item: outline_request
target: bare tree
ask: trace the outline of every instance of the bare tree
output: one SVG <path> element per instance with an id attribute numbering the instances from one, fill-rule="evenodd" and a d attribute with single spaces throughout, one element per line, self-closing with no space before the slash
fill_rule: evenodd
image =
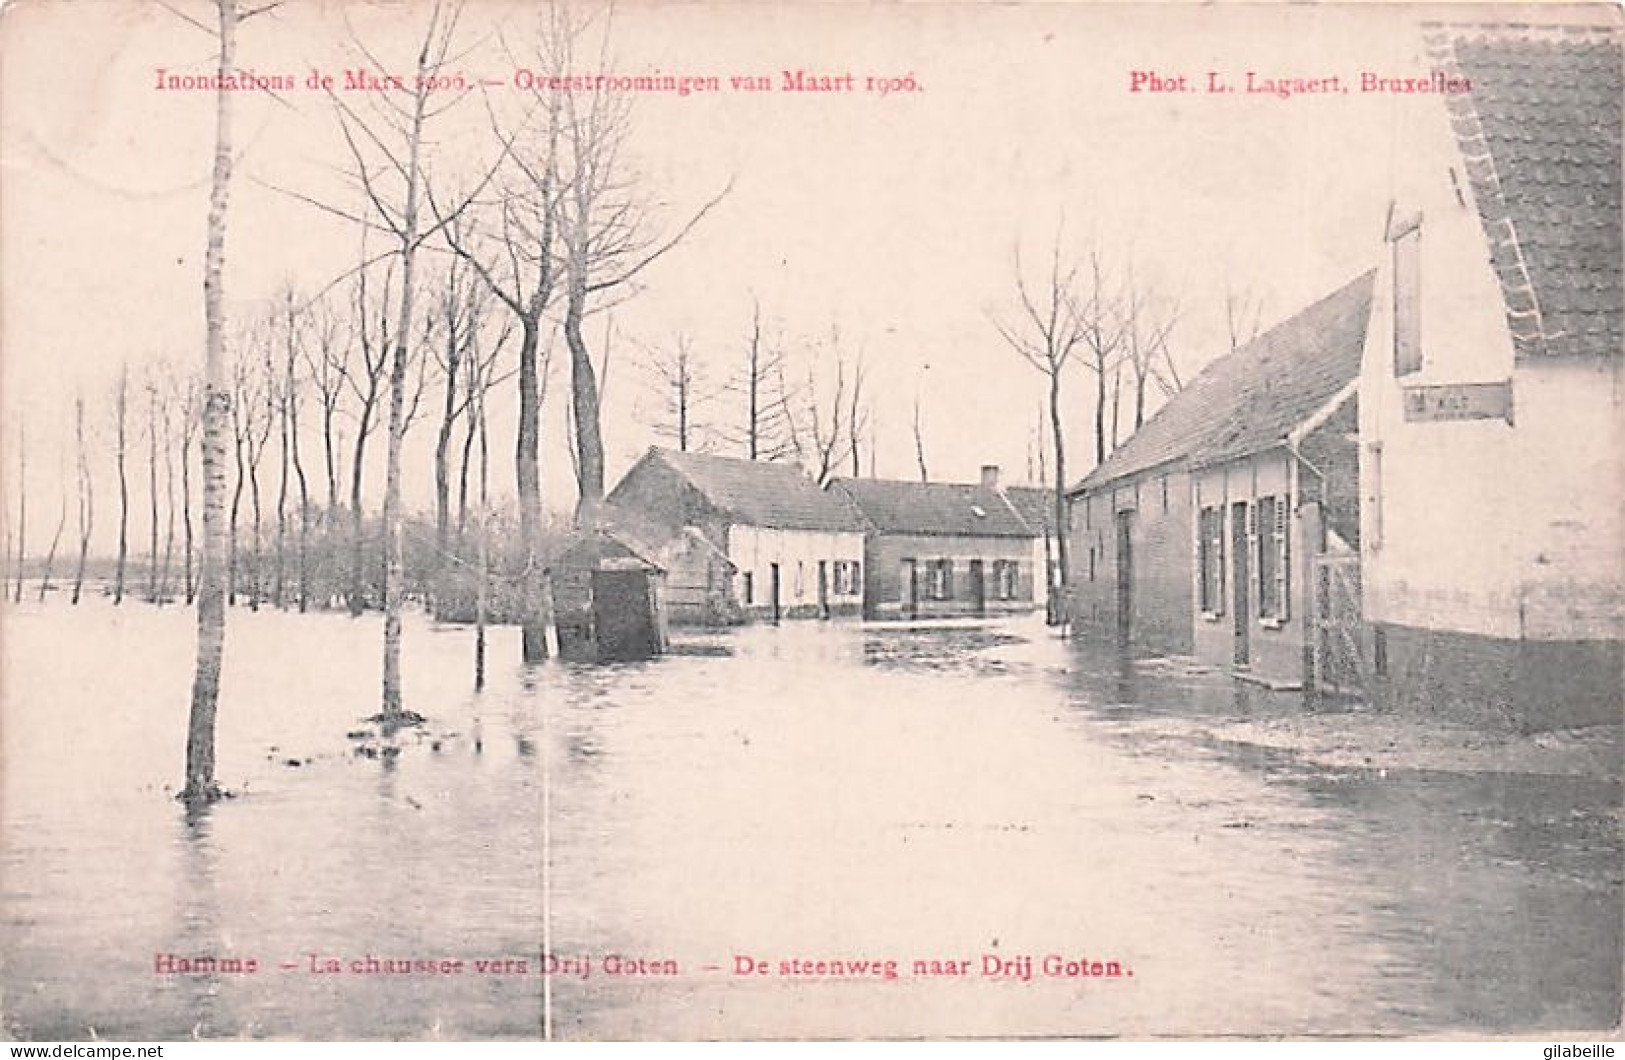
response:
<path id="1" fill-rule="evenodd" d="M 696 428 L 694 420 L 697 409 L 709 399 L 703 367 L 694 355 L 691 338 L 684 334 L 676 334 L 668 351 L 655 347 L 645 347 L 644 365 L 649 374 L 652 387 L 661 403 L 662 419 L 653 426 L 657 435 L 676 443 L 679 451 L 687 452 L 694 445 Z"/>
<path id="2" fill-rule="evenodd" d="M 128 522 L 129 494 L 126 463 L 127 445 L 128 393 L 128 364 L 122 364 L 114 393 L 115 451 L 120 503 L 118 549 L 115 569 L 114 604 L 121 604 L 124 596 L 126 567 L 128 551 Z"/>
<path id="3" fill-rule="evenodd" d="M 524 567 L 521 576 L 521 649 L 524 662 L 537 662 L 547 655 L 540 547 L 542 520 L 540 461 L 540 416 L 552 344 L 542 344 L 544 317 L 557 288 L 556 227 L 557 173 L 552 160 L 558 136 L 559 92 L 546 94 L 547 126 L 539 140 L 545 145 L 538 160 L 520 151 L 513 134 L 507 134 L 512 171 L 503 182 L 496 204 L 495 234 L 486 232 L 472 217 L 448 222 L 442 230 L 455 252 L 472 266 L 498 300 L 509 309 L 520 330 L 518 357 L 518 416 L 515 449 L 515 468 Z M 474 435 L 471 429 L 465 441 L 463 469 Z M 443 215 L 431 191 L 429 199 L 438 216 Z"/>
<path id="4" fill-rule="evenodd" d="M 196 588 L 194 576 L 195 548 L 192 508 L 191 465 L 191 450 L 201 425 L 197 381 L 189 377 L 181 391 L 180 404 L 181 434 L 181 487 L 183 534 L 183 582 L 185 603 L 190 607 L 194 601 Z"/>
<path id="5" fill-rule="evenodd" d="M 1061 238 L 1057 233 L 1046 275 L 1037 291 L 1030 287 L 1017 252 L 1015 266 L 1018 309 L 1009 323 L 994 319 L 994 325 L 1008 346 L 1047 380 L 1051 437 L 1053 442 L 1055 495 L 1054 502 L 1056 528 L 1064 528 L 1065 468 L 1061 384 L 1063 371 L 1078 346 L 1087 344 L 1088 321 L 1080 314 L 1076 290 L 1078 266 L 1062 259 Z M 1063 597 L 1068 579 L 1067 541 L 1064 533 L 1057 533 L 1058 557 Z M 1052 623 L 1064 622 L 1064 603 L 1051 618 Z M 1103 431 L 1103 421 L 1097 408 L 1097 430 Z M 1103 449 L 1103 435 L 1097 435 L 1097 450 Z"/>
<path id="6" fill-rule="evenodd" d="M 203 477 L 204 529 L 198 593 L 197 659 L 188 722 L 186 778 L 182 796 L 191 805 L 212 801 L 221 795 L 215 779 L 215 726 L 225 633 L 224 562 L 226 549 L 223 509 L 226 489 L 224 450 L 230 412 L 230 387 L 225 356 L 225 317 L 222 281 L 225 259 L 226 219 L 232 170 L 231 91 L 227 86 L 234 73 L 238 10 L 236 0 L 214 0 L 218 16 L 218 70 L 220 87 L 216 91 L 216 129 L 204 269 L 204 310 L 206 335 L 204 365 Z M 269 0 L 265 11 L 281 0 Z"/>
<path id="7" fill-rule="evenodd" d="M 394 272 L 392 263 L 384 275 L 382 294 L 375 305 L 369 290 L 369 268 L 364 265 L 356 272 L 353 321 L 360 352 L 359 362 L 347 358 L 343 366 L 344 375 L 356 403 L 350 486 L 351 560 L 348 606 L 351 616 L 360 616 L 366 607 L 366 551 L 363 498 L 367 445 L 377 425 L 377 416 L 391 341 L 390 301 Z"/>
<path id="8" fill-rule="evenodd" d="M 558 233 L 564 259 L 565 308 L 563 330 L 571 365 L 571 408 L 579 473 L 578 517 L 592 510 L 604 496 L 604 454 L 597 378 L 584 333 L 584 322 L 591 309 L 630 297 L 642 272 L 680 243 L 727 193 L 727 188 L 705 204 L 667 239 L 651 235 L 650 205 L 638 189 L 641 182 L 623 153 L 630 134 L 633 95 L 599 86 L 590 91 L 562 93 L 562 127 L 554 160 L 559 169 Z M 553 5 L 553 53 L 570 69 L 575 44 L 597 33 L 598 54 L 593 58 L 599 68 L 611 68 L 609 16 L 594 30 L 592 17 L 573 20 L 561 5 Z"/>
<path id="9" fill-rule="evenodd" d="M 861 447 L 866 433 L 872 426 L 871 409 L 867 402 L 865 391 L 866 374 L 863 354 L 860 349 L 855 358 L 846 414 L 852 473 L 853 478 L 861 477 Z"/>
<path id="10" fill-rule="evenodd" d="M 247 490 L 252 516 L 248 571 L 248 595 L 251 608 L 258 610 L 261 589 L 260 566 L 262 539 L 262 508 L 258 471 L 273 424 L 269 343 L 273 340 L 265 333 L 264 322 L 259 322 L 241 344 L 233 370 L 233 392 L 230 412 L 234 445 L 236 472 L 229 513 L 229 572 L 227 584 L 227 600 L 235 604 L 240 572 L 238 558 L 240 554 L 239 530 L 243 497 Z M 252 365 L 246 360 L 252 350 L 260 354 L 260 363 Z"/>
<path id="11" fill-rule="evenodd" d="M 1124 330 L 1122 316 L 1117 300 L 1108 290 L 1101 254 L 1093 248 L 1089 254 L 1088 290 L 1086 295 L 1080 296 L 1070 289 L 1076 286 L 1076 266 L 1068 280 L 1069 290 L 1068 297 L 1075 305 L 1069 313 L 1087 353 L 1083 363 L 1095 377 L 1094 433 L 1095 437 L 1095 466 L 1102 464 L 1108 452 L 1106 422 L 1107 378 L 1116 371 Z M 1061 560 L 1064 569 L 1064 534 L 1063 541 Z M 1059 448 L 1059 429 L 1055 434 Z"/>
<path id="12" fill-rule="evenodd" d="M 785 393 L 785 355 L 783 342 L 765 335 L 760 301 L 753 298 L 750 328 L 746 336 L 743 362 L 724 388 L 744 402 L 743 431 L 728 433 L 730 440 L 743 446 L 750 460 L 778 460 L 793 454 L 795 447 L 792 442 L 793 425 L 789 422 L 790 402 L 796 395 Z"/>
<path id="13" fill-rule="evenodd" d="M 912 432 L 916 459 L 921 482 L 928 482 L 929 478 L 923 436 L 920 393 L 916 392 L 913 405 Z"/>
<path id="14" fill-rule="evenodd" d="M 77 524 L 79 544 L 71 601 L 75 606 L 80 602 L 93 524 L 93 486 L 89 468 L 85 426 L 85 408 L 82 394 L 75 394 L 75 426 L 77 495 Z"/>
<path id="15" fill-rule="evenodd" d="M 1233 351 L 1252 341 L 1260 333 L 1264 304 L 1264 297 L 1256 294 L 1249 288 L 1236 290 L 1228 273 L 1225 279 L 1225 310 L 1230 349 Z"/>
<path id="16" fill-rule="evenodd" d="M 471 195 L 432 226 L 421 223 L 426 197 L 426 127 L 463 97 L 456 93 L 446 102 L 435 102 L 435 87 L 444 68 L 457 58 L 452 52 L 462 5 L 437 2 L 432 7 L 417 52 L 413 78 L 398 89 L 375 94 L 373 112 L 365 117 L 336 94 L 329 93 L 354 167 L 352 175 L 366 195 L 369 217 L 394 237 L 390 255 L 400 269 L 400 294 L 390 356 L 388 438 L 385 492 L 381 516 L 386 560 L 383 589 L 384 633 L 380 714 L 387 724 L 404 719 L 400 670 L 403 564 L 401 514 L 401 453 L 412 412 L 408 407 L 406 389 L 412 353 L 412 330 L 418 254 L 426 240 L 455 221 L 475 196 Z M 381 72 L 385 67 L 356 43 Z"/>
<path id="17" fill-rule="evenodd" d="M 330 528 L 339 511 L 339 484 L 341 473 L 336 424 L 345 391 L 349 383 L 349 359 L 351 347 L 346 334 L 346 324 L 325 295 L 306 306 L 309 341 L 302 348 L 306 378 L 313 388 L 318 406 L 323 449 L 327 502 L 325 521 Z"/>
<path id="18" fill-rule="evenodd" d="M 854 360 L 844 347 L 838 328 L 832 328 L 827 350 L 819 344 L 810 344 L 807 351 L 805 380 L 790 418 L 792 442 L 808 472 L 821 486 L 834 476 L 838 467 L 849 459 L 856 444 L 853 432 L 856 405 L 852 391 L 861 390 L 862 368 L 861 358 Z"/>
<path id="19" fill-rule="evenodd" d="M 1169 353 L 1169 338 L 1180 318 L 1180 307 L 1177 299 L 1163 293 L 1156 284 L 1138 280 L 1131 261 L 1122 300 L 1122 351 L 1118 366 L 1126 365 L 1133 374 L 1134 430 L 1138 431 L 1145 421 L 1148 385 L 1154 380 L 1166 390 L 1171 382 L 1177 383 L 1178 376 Z"/>
<path id="20" fill-rule="evenodd" d="M 148 411 L 148 490 L 149 508 L 148 601 L 156 604 L 159 600 L 159 500 L 158 477 L 159 427 L 161 395 L 161 368 L 154 368 L 147 381 Z"/>
<path id="21" fill-rule="evenodd" d="M 471 403 L 479 391 L 472 383 L 482 374 L 477 363 L 477 342 L 491 294 L 463 257 L 453 257 L 441 297 L 432 312 L 439 314 L 439 340 L 432 348 L 443 383 L 443 398 L 434 456 L 436 515 L 436 563 L 439 567 L 451 552 L 451 505 L 450 460 L 453 437 L 458 421 L 467 414 L 470 421 L 468 435 L 473 435 Z"/>
<path id="22" fill-rule="evenodd" d="M 163 555 L 158 582 L 158 602 L 162 604 L 171 601 L 171 576 L 175 539 L 175 462 L 174 441 L 176 407 L 181 386 L 172 375 L 167 378 L 162 401 L 161 425 L 163 440 L 165 491 L 165 526 Z"/>
<path id="23" fill-rule="evenodd" d="M 469 418 L 477 433 L 479 450 L 479 486 L 476 555 L 476 596 L 475 691 L 483 691 L 486 674 L 486 629 L 489 604 L 490 571 L 489 550 L 489 451 L 485 400 L 489 387 L 471 373 L 469 390 L 471 403 Z M 490 364 L 482 365 L 476 355 L 467 361 L 473 372 L 489 372 Z"/>
<path id="24" fill-rule="evenodd" d="M 488 394 L 492 388 L 505 382 L 516 373 L 512 369 L 499 373 L 497 367 L 501 353 L 512 335 L 512 321 L 506 321 L 485 350 L 480 329 L 475 331 L 471 348 L 463 360 L 463 402 L 468 410 L 459 462 L 457 534 L 461 539 L 467 532 L 471 460 L 475 442 L 479 442 L 483 459 L 488 440 L 485 421 L 475 416 L 473 410 L 479 409 L 482 418 Z M 552 345 L 546 345 L 541 359 L 539 399 L 545 401 Z M 482 464 L 481 474 L 487 470 Z"/>
<path id="25" fill-rule="evenodd" d="M 55 559 L 66 524 L 68 506 L 66 476 L 62 474 L 59 460 L 58 476 L 59 490 L 59 519 L 45 557 L 38 593 L 38 601 L 43 603 L 52 587 L 51 583 L 54 567 Z"/>

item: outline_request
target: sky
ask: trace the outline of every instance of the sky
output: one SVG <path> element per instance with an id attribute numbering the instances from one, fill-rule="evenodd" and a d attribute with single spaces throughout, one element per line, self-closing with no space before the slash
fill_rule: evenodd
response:
<path id="1" fill-rule="evenodd" d="M 729 192 L 686 239 L 645 273 L 637 296 L 589 325 L 592 342 L 613 337 L 604 408 L 610 484 L 652 443 L 659 404 L 638 353 L 687 335 L 713 381 L 728 376 L 741 358 L 754 298 L 773 332 L 794 348 L 838 333 L 869 365 L 878 475 L 913 478 L 912 404 L 919 395 L 927 460 L 934 479 L 974 480 L 981 464 L 1001 464 L 1008 482 L 1028 479 L 1044 379 L 1005 347 L 992 323 L 1013 313 L 1017 254 L 1032 277 L 1057 241 L 1069 259 L 1097 250 L 1112 269 L 1176 297 L 1182 310 L 1170 347 L 1185 379 L 1227 348 L 1226 290 L 1260 300 L 1268 327 L 1375 264 L 1391 187 L 1399 108 L 1439 106 L 1436 96 L 1131 92 L 1136 70 L 1204 86 L 1209 70 L 1238 85 L 1254 75 L 1311 78 L 1425 74 L 1415 24 L 1422 17 L 1493 18 L 1489 9 L 1309 6 L 1155 6 L 1066 3 L 627 3 L 613 13 L 613 72 L 718 75 L 723 92 L 637 95 L 629 156 L 660 231 L 671 231 L 731 181 Z M 214 39 L 186 20 L 210 21 L 202 0 L 17 0 L 0 17 L 0 457 L 8 512 L 15 507 L 17 431 L 29 432 L 29 489 L 51 522 L 59 468 L 71 468 L 71 406 L 81 392 L 105 441 L 111 384 L 125 362 L 138 375 L 160 359 L 188 372 L 202 363 L 202 251 L 213 133 L 212 93 L 156 90 L 156 71 L 202 74 L 213 68 Z M 393 71 L 407 71 L 429 7 L 419 0 L 290 2 L 241 26 L 239 67 L 298 80 L 290 92 L 235 96 L 236 169 L 228 220 L 226 289 L 231 314 L 246 318 L 284 281 L 317 290 L 354 263 L 355 228 L 300 198 L 354 206 L 336 172 L 346 161 L 331 102 L 303 79 L 361 64 L 357 40 Z M 469 0 L 463 16 L 466 75 L 498 81 L 488 97 L 499 111 L 524 100 L 512 80 L 535 39 L 534 7 Z M 478 173 L 493 149 L 485 103 L 472 95 L 432 128 L 428 167 L 437 178 Z M 1092 381 L 1078 364 L 1063 376 L 1069 480 L 1092 466 Z M 558 362 L 544 421 L 543 481 L 550 503 L 567 508 L 572 496 Z M 731 75 L 853 74 L 857 92 L 734 92 Z M 407 504 L 430 504 L 429 426 L 408 439 Z M 512 452 L 512 387 L 492 397 L 494 449 Z M 862 90 L 867 75 L 911 79 L 918 90 L 882 96 Z M 738 422 L 739 410 L 721 398 L 699 411 L 703 422 Z M 111 455 L 95 458 L 98 496 L 111 497 Z M 492 482 L 507 491 L 512 470 L 499 462 Z"/>

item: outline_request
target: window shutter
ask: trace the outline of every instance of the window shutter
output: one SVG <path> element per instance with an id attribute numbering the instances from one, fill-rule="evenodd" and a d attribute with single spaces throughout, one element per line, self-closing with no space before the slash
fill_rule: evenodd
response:
<path id="1" fill-rule="evenodd" d="M 1284 621 L 1290 617 L 1290 560 L 1288 508 L 1284 497 L 1276 502 L 1275 525 L 1277 560 L 1276 580 L 1277 584 L 1277 617 Z"/>

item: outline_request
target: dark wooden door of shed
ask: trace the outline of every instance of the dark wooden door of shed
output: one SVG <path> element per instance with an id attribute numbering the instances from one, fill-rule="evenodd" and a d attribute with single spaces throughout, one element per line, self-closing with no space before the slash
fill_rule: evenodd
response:
<path id="1" fill-rule="evenodd" d="M 592 573 L 593 605 L 599 661 L 628 661 L 648 658 L 657 653 L 658 647 L 648 574 L 641 570 L 599 570 Z"/>

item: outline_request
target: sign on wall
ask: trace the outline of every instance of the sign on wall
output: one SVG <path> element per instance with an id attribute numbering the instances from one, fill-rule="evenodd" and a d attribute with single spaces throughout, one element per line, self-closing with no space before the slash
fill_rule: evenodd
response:
<path id="1" fill-rule="evenodd" d="M 1404 417 L 1407 422 L 1426 422 L 1495 419 L 1503 419 L 1509 424 L 1514 423 L 1511 381 L 1492 383 L 1417 385 L 1403 387 Z"/>

